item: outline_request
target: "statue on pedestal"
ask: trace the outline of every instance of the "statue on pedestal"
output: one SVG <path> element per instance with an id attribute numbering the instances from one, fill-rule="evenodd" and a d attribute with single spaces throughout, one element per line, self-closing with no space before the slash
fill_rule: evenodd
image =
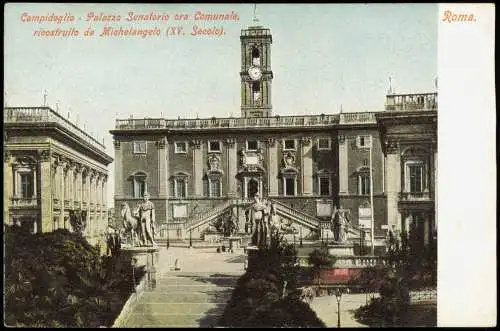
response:
<path id="1" fill-rule="evenodd" d="M 334 235 L 334 240 L 339 243 L 345 243 L 349 238 L 349 231 L 350 223 L 347 218 L 346 210 L 342 208 L 337 209 L 335 206 L 331 219 L 331 228 Z"/>
<path id="2" fill-rule="evenodd" d="M 139 219 L 140 221 L 142 235 L 146 246 L 156 246 L 156 243 L 154 239 L 155 208 L 154 204 L 149 200 L 150 196 L 146 191 L 143 196 L 144 201 L 138 206 Z"/>
<path id="3" fill-rule="evenodd" d="M 156 246 L 156 243 L 154 239 L 154 233 L 155 211 L 154 204 L 149 199 L 150 195 L 146 192 L 143 197 L 144 201 L 138 205 L 132 213 L 128 204 L 123 202 L 122 206 L 121 215 L 123 219 L 123 223 L 126 234 L 131 236 L 131 246 Z"/>
<path id="4" fill-rule="evenodd" d="M 270 206 L 261 200 L 259 193 L 256 193 L 254 197 L 254 203 L 250 206 L 249 211 L 249 218 L 252 225 L 253 231 L 251 242 L 253 246 L 264 246 L 266 245 L 268 229 L 268 223 L 270 211 Z"/>

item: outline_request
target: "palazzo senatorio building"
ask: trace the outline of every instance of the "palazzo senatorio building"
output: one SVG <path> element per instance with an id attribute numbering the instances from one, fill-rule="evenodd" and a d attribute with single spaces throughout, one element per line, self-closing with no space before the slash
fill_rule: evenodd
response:
<path id="1" fill-rule="evenodd" d="M 275 204 L 279 215 L 293 225 L 297 231 L 296 239 L 315 240 L 332 235 L 330 224 L 334 207 L 348 210 L 351 223 L 351 240 L 357 241 L 372 229 L 371 192 L 373 200 L 374 246 L 383 247 L 388 230 L 401 231 L 415 224 L 427 242 L 436 229 L 435 213 L 437 93 L 397 95 L 390 92 L 385 98 L 386 108 L 378 112 L 337 113 L 330 109 L 318 109 L 316 115 L 282 116 L 272 102 L 273 68 L 271 58 L 272 35 L 270 29 L 260 26 L 252 26 L 241 31 L 241 67 L 220 70 L 239 70 L 241 90 L 241 116 L 184 119 L 144 118 L 132 113 L 128 119 L 116 119 L 116 127 L 112 130 L 115 152 L 115 212 L 118 219 L 122 203 L 136 205 L 147 190 L 156 207 L 156 226 L 159 236 L 182 240 L 188 238 L 203 239 L 209 224 L 218 218 L 228 215 L 236 221 L 239 235 L 244 233 L 245 211 L 256 193 Z M 373 156 L 370 171 L 370 152 Z"/>
<path id="2" fill-rule="evenodd" d="M 105 146 L 87 133 L 49 107 L 4 107 L 4 224 L 14 224 L 21 226 L 34 233 L 51 231 L 62 228 L 72 230 L 70 218 L 77 212 L 85 217 L 86 226 L 83 233 L 93 244 L 107 227 L 108 214 L 107 201 L 108 165 L 114 160 L 105 153 Z"/>

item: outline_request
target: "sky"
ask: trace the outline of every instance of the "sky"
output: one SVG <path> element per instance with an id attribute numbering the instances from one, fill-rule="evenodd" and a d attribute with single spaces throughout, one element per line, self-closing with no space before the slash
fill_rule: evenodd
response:
<path id="1" fill-rule="evenodd" d="M 106 4 L 8 4 L 5 8 L 4 104 L 8 106 L 37 106 L 43 104 L 46 90 L 46 103 L 105 143 L 107 153 L 113 156 L 112 137 L 108 131 L 114 128 L 116 118 L 164 117 L 173 118 L 240 116 L 240 68 L 241 50 L 239 37 L 242 30 L 253 24 L 254 4 Z M 270 28 L 273 38 L 271 60 L 273 73 L 272 94 L 273 114 L 298 115 L 339 113 L 341 105 L 344 112 L 382 111 L 390 77 L 396 93 L 434 91 L 437 71 L 438 6 L 433 4 L 330 4 L 297 5 L 259 4 L 255 10 L 260 25 Z M 159 28 L 162 36 L 140 37 L 98 37 L 105 26 L 143 29 Z M 194 21 L 194 14 L 199 11 L 206 13 L 236 13 L 240 20 L 220 21 Z M 79 37 L 34 36 L 37 30 L 69 29 L 79 29 Z M 126 21 L 130 11 L 136 14 L 169 14 L 169 21 Z M 27 17 L 52 15 L 75 17 L 74 22 L 27 22 Z M 225 34 L 221 36 L 190 36 L 194 25 L 202 28 L 223 27 Z M 121 22 L 104 22 L 86 21 L 90 14 L 121 15 Z M 169 26 L 182 26 L 187 36 L 165 36 Z M 175 14 L 189 14 L 189 21 L 175 20 Z M 89 27 L 95 30 L 94 36 L 86 37 L 83 32 Z M 108 201 L 112 201 L 114 183 L 111 182 Z M 111 176 L 114 168 L 112 163 L 109 168 Z"/>

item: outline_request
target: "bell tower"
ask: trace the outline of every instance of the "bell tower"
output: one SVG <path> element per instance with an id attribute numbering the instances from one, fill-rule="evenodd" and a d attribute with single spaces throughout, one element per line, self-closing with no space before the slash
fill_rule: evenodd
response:
<path id="1" fill-rule="evenodd" d="M 273 73 L 271 67 L 271 49 L 272 37 L 269 29 L 256 25 L 258 21 L 254 16 L 254 25 L 241 31 L 240 42 L 241 40 L 241 69 L 240 73 L 241 81 L 241 117 L 267 117 L 272 116 L 271 91 L 271 85 L 273 77 Z"/>

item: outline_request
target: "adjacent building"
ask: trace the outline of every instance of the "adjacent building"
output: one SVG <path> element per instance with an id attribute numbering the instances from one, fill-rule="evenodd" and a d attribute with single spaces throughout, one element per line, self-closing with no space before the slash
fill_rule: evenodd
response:
<path id="1" fill-rule="evenodd" d="M 388 229 L 408 229 L 411 222 L 420 223 L 426 238 L 435 229 L 434 210 L 435 193 L 437 94 L 387 95 L 385 112 L 336 113 L 331 109 L 320 109 L 317 115 L 283 116 L 275 113 L 271 98 L 273 75 L 271 56 L 272 35 L 269 29 L 259 26 L 253 26 L 241 31 L 241 66 L 233 69 L 239 71 L 241 88 L 241 117 L 190 119 L 142 118 L 117 119 L 115 129 L 110 131 L 114 138 L 115 156 L 115 213 L 118 218 L 122 204 L 136 205 L 147 190 L 156 206 L 157 228 L 162 236 L 172 238 L 202 237 L 210 221 L 223 216 L 234 217 L 240 233 L 244 232 L 245 217 L 244 211 L 256 193 L 275 204 L 280 215 L 291 222 L 297 230 L 297 238 L 314 239 L 331 235 L 330 222 L 335 207 L 349 210 L 352 227 L 351 236 L 354 240 L 371 229 L 373 216 L 375 245 L 382 246 Z"/>
<path id="2" fill-rule="evenodd" d="M 17 224 L 35 233 L 52 231 L 60 228 L 71 229 L 71 218 L 78 213 L 84 217 L 86 222 L 85 235 L 93 242 L 106 228 L 108 215 L 107 200 L 108 165 L 112 162 L 112 158 L 105 153 L 105 146 L 55 111 L 48 107 L 4 107 L 4 224 Z"/>

